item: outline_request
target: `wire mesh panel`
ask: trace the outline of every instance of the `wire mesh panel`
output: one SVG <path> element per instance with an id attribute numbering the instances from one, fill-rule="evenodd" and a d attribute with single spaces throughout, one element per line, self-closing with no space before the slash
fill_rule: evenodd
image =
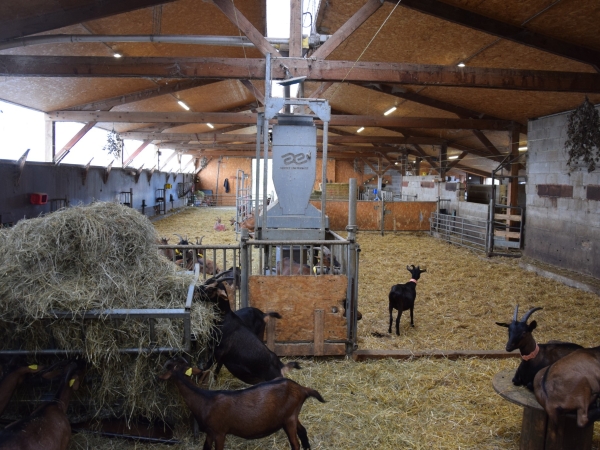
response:
<path id="1" fill-rule="evenodd" d="M 434 236 L 452 243 L 473 249 L 479 251 L 485 251 L 486 247 L 488 228 L 488 223 L 486 220 L 472 217 L 463 217 L 445 214 L 436 213 L 432 213 L 430 220 L 430 233 Z"/>

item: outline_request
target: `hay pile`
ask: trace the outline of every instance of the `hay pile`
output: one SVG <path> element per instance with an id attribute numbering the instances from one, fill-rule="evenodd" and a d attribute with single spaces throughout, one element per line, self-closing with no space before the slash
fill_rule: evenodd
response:
<path id="1" fill-rule="evenodd" d="M 33 350 L 55 348 L 69 350 L 82 350 L 91 366 L 89 377 L 97 382 L 88 394 L 95 413 L 107 408 L 114 415 L 142 415 L 146 417 L 165 416 L 164 399 L 166 392 L 164 384 L 157 386 L 154 379 L 162 362 L 159 358 L 144 356 L 138 358 L 119 354 L 118 348 L 145 348 L 151 343 L 147 321 L 80 320 L 50 320 L 53 311 L 83 312 L 88 309 L 184 308 L 188 287 L 195 280 L 158 253 L 158 236 L 150 221 L 134 210 L 115 203 L 95 203 L 89 206 L 80 206 L 61 210 L 43 217 L 22 221 L 0 234 L 0 348 Z M 213 308 L 195 302 L 192 313 L 192 332 L 196 335 L 200 349 L 208 343 L 215 318 Z M 183 339 L 183 326 L 180 320 L 159 319 L 156 328 L 159 346 L 181 347 Z"/>

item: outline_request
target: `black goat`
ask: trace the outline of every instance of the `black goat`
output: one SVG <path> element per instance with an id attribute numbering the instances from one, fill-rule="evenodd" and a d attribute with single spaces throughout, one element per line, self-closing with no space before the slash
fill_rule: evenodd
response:
<path id="1" fill-rule="evenodd" d="M 516 349 L 520 350 L 522 360 L 516 371 L 512 381 L 514 385 L 518 386 L 525 385 L 529 390 L 533 390 L 533 383 L 535 375 L 543 368 L 550 365 L 574 351 L 583 347 L 574 343 L 558 342 L 551 342 L 544 344 L 537 344 L 531 332 L 537 327 L 537 323 L 534 319 L 529 325 L 527 321 L 535 311 L 543 309 L 542 307 L 535 307 L 531 309 L 518 321 L 518 304 L 515 309 L 513 319 L 510 324 L 496 322 L 497 325 L 508 328 L 508 340 L 506 346 L 506 351 L 510 352 Z"/>
<path id="2" fill-rule="evenodd" d="M 262 341 L 264 341 L 264 332 L 265 330 L 267 317 L 281 319 L 282 317 L 278 312 L 269 312 L 265 313 L 260 309 L 252 307 L 246 307 L 235 311 L 235 313 L 242 321 L 245 326 L 251 331 Z"/>
<path id="3" fill-rule="evenodd" d="M 219 374 L 220 370 L 223 365 L 236 377 L 248 384 L 255 384 L 284 376 L 291 368 L 300 369 L 300 365 L 296 362 L 282 363 L 277 355 L 267 348 L 264 344 L 244 323 L 231 309 L 223 281 L 213 278 L 198 288 L 204 293 L 203 298 L 216 303 L 222 316 L 218 329 L 218 335 L 215 340 L 218 344 L 211 350 L 213 354 L 209 356 L 209 360 L 204 369 L 208 369 L 216 361 L 215 377 Z"/>
<path id="4" fill-rule="evenodd" d="M 203 450 L 211 450 L 215 446 L 216 450 L 223 450 L 226 436 L 229 433 L 246 439 L 256 439 L 271 435 L 282 428 L 286 433 L 292 449 L 296 450 L 300 449 L 299 436 L 303 449 L 310 449 L 310 445 L 305 427 L 300 422 L 298 417 L 306 398 L 313 397 L 322 402 L 326 402 L 317 391 L 300 385 L 290 379 L 278 379 L 245 389 L 230 391 L 223 390 L 217 391 L 203 390 L 194 385 L 188 378 L 202 372 L 198 369 L 190 367 L 184 359 L 180 357 L 168 361 L 165 365 L 165 373 L 159 378 L 173 380 L 185 402 L 196 420 L 201 431 L 206 433 Z"/>
<path id="5" fill-rule="evenodd" d="M 416 285 L 421 273 L 426 272 L 426 269 L 421 270 L 419 266 L 415 267 L 413 264 L 410 269 L 407 265 L 407 270 L 411 273 L 412 277 L 408 283 L 403 284 L 399 284 L 392 286 L 389 296 L 389 326 L 388 333 L 392 333 L 393 313 L 394 308 L 399 311 L 396 320 L 396 334 L 399 335 L 399 327 L 401 316 L 403 311 L 410 310 L 410 316 L 411 326 L 414 327 L 413 316 L 414 303 L 416 296 Z"/>

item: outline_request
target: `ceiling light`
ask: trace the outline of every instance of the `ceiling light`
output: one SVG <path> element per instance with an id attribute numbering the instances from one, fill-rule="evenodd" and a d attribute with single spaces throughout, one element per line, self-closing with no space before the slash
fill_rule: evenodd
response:
<path id="1" fill-rule="evenodd" d="M 355 132 L 360 133 L 364 130 L 364 127 L 361 127 Z"/>
<path id="2" fill-rule="evenodd" d="M 114 56 L 116 58 L 121 58 L 122 56 L 122 54 L 118 53 L 114 53 L 113 57 Z"/>
<path id="3" fill-rule="evenodd" d="M 461 67 L 465 67 L 465 63 L 463 62 L 461 62 L 457 64 L 457 66 L 463 68 Z"/>
<path id="4" fill-rule="evenodd" d="M 205 124 L 212 129 L 214 129 L 214 126 L 210 123 Z"/>
<path id="5" fill-rule="evenodd" d="M 396 107 L 395 106 L 391 108 L 385 112 L 384 111 L 384 116 L 386 116 L 390 114 L 396 110 Z"/>
<path id="6" fill-rule="evenodd" d="M 189 111 L 190 110 L 189 106 L 184 103 L 183 101 L 179 100 L 178 103 L 183 109 L 184 107 L 184 109 Z"/>
<path id="7" fill-rule="evenodd" d="M 453 155 L 455 156 L 450 156 L 448 157 L 449 161 L 451 159 L 458 159 L 458 155 Z"/>
<path id="8" fill-rule="evenodd" d="M 399 162 L 395 162 L 395 165 L 399 165 Z"/>
<path id="9" fill-rule="evenodd" d="M 523 146 L 525 147 L 519 147 L 518 150 L 521 151 L 527 151 L 527 146 Z"/>

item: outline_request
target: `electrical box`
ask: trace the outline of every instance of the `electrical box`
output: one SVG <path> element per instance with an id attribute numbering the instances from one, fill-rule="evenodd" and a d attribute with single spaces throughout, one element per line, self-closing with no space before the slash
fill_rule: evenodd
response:
<path id="1" fill-rule="evenodd" d="M 170 189 L 172 188 L 172 184 L 167 183 L 167 184 L 164 185 L 164 189 Z"/>
<path id="2" fill-rule="evenodd" d="M 43 205 L 47 203 L 48 199 L 48 195 L 44 193 L 31 193 L 30 196 L 30 203 L 34 205 Z"/>

